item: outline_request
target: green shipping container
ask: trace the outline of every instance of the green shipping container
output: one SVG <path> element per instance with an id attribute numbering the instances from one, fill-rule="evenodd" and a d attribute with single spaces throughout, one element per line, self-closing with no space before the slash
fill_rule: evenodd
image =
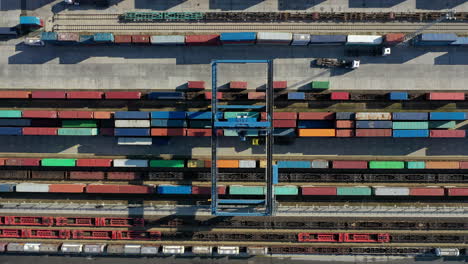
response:
<path id="1" fill-rule="evenodd" d="M 96 128 L 59 128 L 58 131 L 58 135 L 65 136 L 94 136 L 98 135 L 98 129 Z"/>
<path id="2" fill-rule="evenodd" d="M 18 110 L 0 110 L 0 118 L 21 118 L 22 116 L 22 111 Z"/>
<path id="3" fill-rule="evenodd" d="M 404 169 L 405 167 L 405 163 L 402 161 L 370 161 L 369 164 L 369 168 L 372 169 Z"/>
<path id="4" fill-rule="evenodd" d="M 41 161 L 41 165 L 44 166 L 53 166 L 68 167 L 72 167 L 76 166 L 76 159 L 42 159 Z"/>
<path id="5" fill-rule="evenodd" d="M 298 195 L 298 187 L 296 186 L 276 186 L 274 187 L 275 195 Z"/>
<path id="6" fill-rule="evenodd" d="M 337 195 L 340 196 L 370 196 L 371 194 L 371 188 L 369 187 L 337 187 Z"/>
<path id="7" fill-rule="evenodd" d="M 226 136 L 239 136 L 238 131 L 233 129 L 224 129 L 223 135 Z M 251 130 L 247 130 L 245 134 L 245 136 L 250 137 L 254 137 L 258 136 L 258 131 Z"/>
<path id="8" fill-rule="evenodd" d="M 423 161 L 408 161 L 407 164 L 407 169 L 425 169 L 425 162 Z"/>
<path id="9" fill-rule="evenodd" d="M 330 87 L 330 82 L 328 81 L 312 81 L 311 85 L 312 89 L 329 89 Z"/>
<path id="10" fill-rule="evenodd" d="M 259 117 L 259 113 L 257 112 L 226 112 L 225 111 L 224 116 L 225 119 L 230 118 L 236 118 L 240 116 L 247 116 L 249 118 L 257 118 Z"/>
<path id="11" fill-rule="evenodd" d="M 150 167 L 167 167 L 176 168 L 185 167 L 184 160 L 150 160 L 150 164 L 149 162 Z"/>
<path id="12" fill-rule="evenodd" d="M 429 127 L 429 122 L 425 121 L 421 122 L 395 122 L 394 120 L 392 128 L 395 129 L 428 129 Z"/>
<path id="13" fill-rule="evenodd" d="M 62 123 L 62 127 L 67 128 L 92 128 L 97 127 L 97 121 L 93 120 L 63 120 Z"/>
<path id="14" fill-rule="evenodd" d="M 234 195 L 264 195 L 264 186 L 248 186 L 236 185 L 233 185 L 229 186 L 229 194 Z"/>
<path id="15" fill-rule="evenodd" d="M 429 124 L 429 128 L 449 129 L 457 127 L 456 126 L 456 121 L 430 121 Z"/>

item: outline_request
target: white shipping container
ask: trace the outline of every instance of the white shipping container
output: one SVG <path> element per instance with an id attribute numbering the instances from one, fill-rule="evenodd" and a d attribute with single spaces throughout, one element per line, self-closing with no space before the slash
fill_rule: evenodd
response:
<path id="1" fill-rule="evenodd" d="M 315 160 L 311 162 L 311 168 L 329 168 L 329 162 L 325 160 Z"/>
<path id="2" fill-rule="evenodd" d="M 208 246 L 193 246 L 192 249 L 192 253 L 197 254 L 212 254 L 212 247 Z"/>
<path id="3" fill-rule="evenodd" d="M 268 248 L 264 247 L 248 247 L 247 249 L 247 253 L 250 255 L 266 255 L 268 252 Z"/>
<path id="4" fill-rule="evenodd" d="M 240 160 L 239 163 L 239 168 L 256 168 L 256 160 Z"/>
<path id="5" fill-rule="evenodd" d="M 410 192 L 409 188 L 405 187 L 375 187 L 374 190 L 374 194 L 377 196 L 409 196 L 409 192 Z"/>
<path id="6" fill-rule="evenodd" d="M 310 34 L 293 34 L 293 38 L 291 44 L 292 45 L 308 45 L 311 39 Z"/>
<path id="7" fill-rule="evenodd" d="M 7 247 L 7 251 L 10 252 L 23 252 L 24 250 L 24 245 L 26 244 L 22 243 L 8 243 Z"/>
<path id="8" fill-rule="evenodd" d="M 120 128 L 135 128 L 150 127 L 150 120 L 115 120 L 115 127 Z"/>
<path id="9" fill-rule="evenodd" d="M 41 252 L 58 252 L 60 247 L 60 244 L 50 244 L 42 243 L 39 250 Z"/>
<path id="10" fill-rule="evenodd" d="M 63 243 L 61 247 L 61 252 L 66 253 L 81 253 L 84 245 L 80 244 Z"/>
<path id="11" fill-rule="evenodd" d="M 225 255 L 235 255 L 239 254 L 239 247 L 229 246 L 219 246 L 218 249 L 218 254 Z"/>
<path id="12" fill-rule="evenodd" d="M 118 145 L 152 145 L 152 138 L 145 138 L 127 137 L 119 137 L 118 140 Z"/>
<path id="13" fill-rule="evenodd" d="M 183 246 L 163 246 L 162 249 L 163 254 L 184 254 L 185 250 L 185 247 Z"/>
<path id="14" fill-rule="evenodd" d="M 124 245 L 124 253 L 127 254 L 140 254 L 141 252 L 141 245 Z"/>
<path id="15" fill-rule="evenodd" d="M 84 250 L 82 250 L 86 253 L 95 254 L 99 253 L 103 253 L 105 248 L 105 245 L 103 244 L 87 244 L 89 245 L 84 245 Z"/>
<path id="16" fill-rule="evenodd" d="M 20 183 L 16 185 L 16 192 L 49 192 L 49 184 L 44 184 L 26 183 Z"/>
<path id="17" fill-rule="evenodd" d="M 361 113 L 356 113 L 355 118 L 357 120 L 392 120 L 392 116 L 391 113 L 386 113 L 378 112 L 374 113 L 364 112 L 359 112 Z"/>
<path id="18" fill-rule="evenodd" d="M 458 248 L 436 248 L 435 251 L 436 256 L 440 257 L 447 256 L 454 256 L 456 257 L 460 255 L 460 252 Z"/>
<path id="19" fill-rule="evenodd" d="M 151 44 L 156 45 L 184 45 L 185 43 L 185 36 L 179 35 L 161 35 L 157 36 L 151 36 Z"/>
<path id="20" fill-rule="evenodd" d="M 41 243 L 25 243 L 24 246 L 24 252 L 39 252 L 40 250 Z"/>
<path id="21" fill-rule="evenodd" d="M 148 160 L 144 160 L 128 159 L 114 159 L 113 162 L 114 167 L 148 167 Z"/>
<path id="22" fill-rule="evenodd" d="M 382 44 L 383 40 L 383 38 L 382 36 L 374 35 L 348 35 L 346 45 L 378 45 Z"/>
<path id="23" fill-rule="evenodd" d="M 159 252 L 159 248 L 154 246 L 142 246 L 141 249 L 141 254 L 145 254 L 148 255 L 153 254 L 157 254 Z"/>
<path id="24" fill-rule="evenodd" d="M 272 44 L 282 44 L 289 45 L 290 42 L 291 44 L 292 38 L 292 33 L 272 32 L 258 32 L 257 35 L 257 43 Z"/>
<path id="25" fill-rule="evenodd" d="M 107 248 L 107 253 L 112 254 L 120 254 L 124 253 L 124 246 L 122 245 L 109 245 Z"/>

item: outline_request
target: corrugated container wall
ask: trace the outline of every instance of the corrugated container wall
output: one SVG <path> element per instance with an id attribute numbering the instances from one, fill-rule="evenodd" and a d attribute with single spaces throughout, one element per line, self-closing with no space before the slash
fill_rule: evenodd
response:
<path id="1" fill-rule="evenodd" d="M 310 38 L 310 45 L 340 45 L 345 44 L 347 40 L 347 36 L 345 35 L 311 35 Z"/>
<path id="2" fill-rule="evenodd" d="M 291 44 L 292 45 L 308 45 L 310 41 L 310 34 L 293 34 L 293 38 Z"/>
<path id="3" fill-rule="evenodd" d="M 156 45 L 184 45 L 185 43 L 185 36 L 181 35 L 169 35 L 167 36 L 161 35 L 157 36 L 151 36 L 151 44 Z"/>
<path id="4" fill-rule="evenodd" d="M 288 45 L 291 43 L 292 39 L 292 33 L 272 32 L 258 32 L 257 37 L 257 43 L 260 44 L 267 44 Z"/>
<path id="5" fill-rule="evenodd" d="M 378 45 L 382 44 L 383 40 L 382 36 L 372 35 L 348 35 L 346 45 Z"/>

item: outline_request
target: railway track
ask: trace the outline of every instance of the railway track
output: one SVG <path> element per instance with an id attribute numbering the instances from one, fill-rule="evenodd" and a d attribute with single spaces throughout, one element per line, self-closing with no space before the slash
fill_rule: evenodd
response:
<path id="1" fill-rule="evenodd" d="M 104 23 L 95 23 L 97 19 L 70 20 L 65 20 L 59 19 L 55 20 L 52 30 L 58 32 L 149 32 L 153 33 L 156 32 L 164 33 L 173 32 L 196 32 L 215 33 L 226 32 L 249 31 L 282 31 L 296 33 L 315 32 L 349 33 L 400 32 L 404 33 L 418 31 L 425 23 L 339 23 L 274 23 L 205 23 L 200 22 L 196 23 L 121 23 L 117 20 L 110 22 L 111 18 L 101 21 Z M 433 26 L 426 32 L 441 32 L 464 33 L 468 32 L 468 25 L 455 23 L 442 23 Z"/>

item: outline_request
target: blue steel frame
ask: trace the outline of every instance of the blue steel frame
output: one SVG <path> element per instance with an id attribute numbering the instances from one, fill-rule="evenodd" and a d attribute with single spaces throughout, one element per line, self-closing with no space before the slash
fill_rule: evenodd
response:
<path id="1" fill-rule="evenodd" d="M 278 171 L 277 167 L 272 165 L 273 145 L 272 127 L 273 101 L 273 64 L 272 60 L 214 60 L 211 65 L 212 69 L 212 119 L 211 152 L 211 211 L 213 215 L 224 216 L 268 216 L 274 214 L 275 203 L 274 190 L 273 185 L 278 183 Z M 265 132 L 266 138 L 266 156 L 267 164 L 265 172 L 266 185 L 265 192 L 265 198 L 256 200 L 250 199 L 219 199 L 218 194 L 218 178 L 217 155 L 218 142 L 217 131 L 223 128 L 237 129 L 240 130 L 250 128 Z M 265 110 L 267 114 L 267 120 L 262 122 L 258 122 L 248 118 L 237 120 L 219 121 L 220 116 L 222 119 L 222 112 L 218 112 L 219 109 L 258 109 L 258 106 L 231 105 L 227 106 L 223 105 L 218 106 L 217 89 L 217 64 L 222 63 L 264 63 L 268 65 L 267 77 Z M 223 210 L 218 206 L 221 204 L 246 205 L 257 205 L 254 211 L 241 211 L 243 210 L 233 211 Z M 260 205 L 264 205 L 264 207 L 257 207 Z"/>

